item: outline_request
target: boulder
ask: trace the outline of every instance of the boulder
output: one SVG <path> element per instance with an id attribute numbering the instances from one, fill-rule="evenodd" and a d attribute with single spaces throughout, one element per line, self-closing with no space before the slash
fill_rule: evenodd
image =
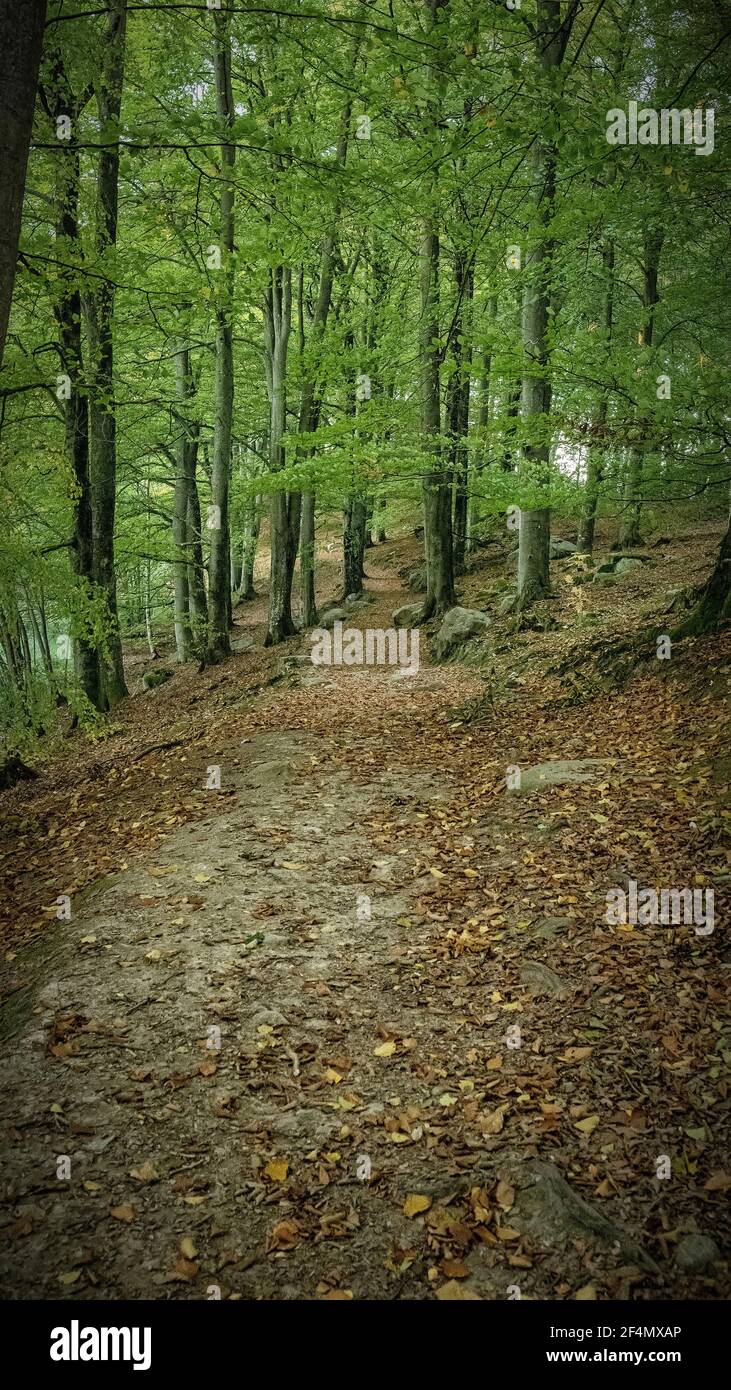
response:
<path id="1" fill-rule="evenodd" d="M 490 625 L 490 618 L 484 613 L 475 609 L 469 609 L 457 606 L 451 609 L 445 614 L 435 639 L 435 652 L 438 658 L 443 659 L 463 644 L 477 636 L 483 635 Z"/>
<path id="2" fill-rule="evenodd" d="M 643 562 L 637 558 L 629 557 L 623 557 L 616 562 L 615 569 L 615 574 L 620 575 L 626 574 L 643 567 Z"/>
<path id="3" fill-rule="evenodd" d="M 720 1259 L 720 1251 L 714 1240 L 709 1236 L 702 1234 L 688 1234 L 679 1242 L 676 1252 L 676 1261 L 679 1267 L 689 1272 L 699 1272 Z"/>
<path id="4" fill-rule="evenodd" d="M 320 628 L 328 629 L 332 627 L 336 621 L 347 621 L 347 610 L 343 607 L 332 607 L 320 615 L 319 624 Z"/>
<path id="5" fill-rule="evenodd" d="M 577 545 L 559 538 L 551 537 L 549 544 L 549 553 L 550 559 L 560 559 L 567 558 L 576 553 L 578 549 Z"/>
<path id="6" fill-rule="evenodd" d="M 372 604 L 376 601 L 374 595 L 362 589 L 359 593 L 352 593 L 347 596 L 345 600 L 345 605 L 349 608 L 361 606 L 366 606 Z"/>
<path id="7" fill-rule="evenodd" d="M 616 576 L 613 571 L 602 566 L 594 574 L 592 582 L 601 585 L 611 585 L 616 584 L 617 580 Z"/>
<path id="8" fill-rule="evenodd" d="M 612 760 L 591 758 L 574 760 L 553 760 L 527 768 L 520 768 L 520 785 L 510 788 L 514 793 L 527 794 L 544 790 L 554 785 L 591 782 L 604 773 Z"/>
<path id="9" fill-rule="evenodd" d="M 173 677 L 173 670 L 165 668 L 160 668 L 147 672 L 143 677 L 143 684 L 146 689 L 154 689 Z"/>
<path id="10" fill-rule="evenodd" d="M 422 613 L 422 604 L 408 604 L 400 607 L 392 613 L 392 619 L 393 623 L 396 628 L 409 628 L 417 625 Z"/>

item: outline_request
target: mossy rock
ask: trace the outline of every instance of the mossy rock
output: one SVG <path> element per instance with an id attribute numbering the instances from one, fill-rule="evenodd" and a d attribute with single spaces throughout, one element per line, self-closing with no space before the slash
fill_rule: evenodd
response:
<path id="1" fill-rule="evenodd" d="M 146 689 L 155 689 L 173 677 L 173 671 L 167 668 L 159 668 L 146 673 L 143 678 L 143 684 Z"/>

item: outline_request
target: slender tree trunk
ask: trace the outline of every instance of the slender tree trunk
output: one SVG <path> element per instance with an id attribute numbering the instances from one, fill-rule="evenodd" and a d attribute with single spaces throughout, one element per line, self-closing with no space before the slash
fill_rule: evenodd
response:
<path id="1" fill-rule="evenodd" d="M 22 6 L 15 0 L 0 0 L 0 186 L 2 193 L 0 200 L 0 367 L 3 359 L 15 276 L 29 148 L 31 139 L 37 82 L 42 50 L 47 0 L 24 0 Z"/>
<path id="2" fill-rule="evenodd" d="M 256 592 L 254 586 L 254 567 L 261 522 L 261 498 L 257 496 L 252 498 L 248 508 L 245 522 L 242 549 L 240 596 L 242 600 L 250 600 L 256 597 Z"/>
<path id="3" fill-rule="evenodd" d="M 638 413 L 638 431 L 641 439 L 632 447 L 625 482 L 622 519 L 616 548 L 631 549 L 641 544 L 640 521 L 642 502 L 644 457 L 645 447 L 642 436 L 649 432 L 649 422 Z M 664 236 L 663 229 L 648 229 L 645 234 L 643 276 L 643 322 L 637 336 L 638 345 L 649 353 L 653 343 L 655 315 L 659 297 L 658 278 L 660 257 Z"/>
<path id="4" fill-rule="evenodd" d="M 210 547 L 209 566 L 209 627 L 207 661 L 214 663 L 229 655 L 231 616 L 229 493 L 230 482 L 234 392 L 232 324 L 234 289 L 234 185 L 235 145 L 225 141 L 225 132 L 234 122 L 231 70 L 231 46 L 228 14 L 213 10 L 215 39 L 214 60 L 217 112 L 222 128 L 220 202 L 219 209 L 221 270 L 212 272 L 222 278 L 216 298 L 215 378 L 215 412 L 211 491 L 212 514 L 209 520 Z"/>
<path id="5" fill-rule="evenodd" d="M 445 468 L 440 440 L 441 423 L 439 282 L 440 254 L 438 165 L 433 165 L 425 192 L 427 211 L 422 223 L 420 255 L 420 292 L 421 306 L 419 344 L 421 370 L 422 430 L 425 451 L 429 459 L 423 483 L 424 532 L 427 587 L 421 618 L 425 620 L 455 605 L 452 524 L 452 491 L 449 471 Z M 425 0 L 427 30 L 432 34 L 445 0 Z M 429 121 L 436 143 L 439 139 L 440 110 L 438 102 L 431 101 L 429 111 Z M 431 67 L 431 77 L 436 83 L 438 59 L 436 55 Z"/>
<path id="6" fill-rule="evenodd" d="M 92 383 L 90 392 L 91 490 L 94 577 L 105 598 L 107 630 L 100 656 L 100 708 L 112 709 L 126 694 L 118 616 L 114 556 L 117 452 L 113 325 L 115 289 L 111 279 L 104 279 L 88 301 L 88 318 L 92 360 Z M 100 125 L 110 143 L 100 151 L 97 190 L 97 252 L 103 266 L 116 246 L 120 159 L 118 138 L 124 71 L 126 24 L 126 0 L 109 0 L 101 73 L 97 90 Z"/>
<path id="7" fill-rule="evenodd" d="M 454 480 L 454 509 L 453 542 L 455 575 L 464 572 L 467 536 L 469 485 L 468 457 L 466 443 L 469 426 L 469 412 L 472 356 L 471 321 L 474 275 L 466 253 L 458 253 L 455 262 L 455 289 L 459 307 L 454 320 L 452 350 L 454 362 L 454 371 L 448 386 L 446 406 L 450 466 Z"/>
<path id="8" fill-rule="evenodd" d="M 197 436 L 193 436 L 190 441 L 189 468 L 187 496 L 187 534 L 189 610 L 193 652 L 200 659 L 204 658 L 208 624 L 208 611 L 202 543 L 200 503 L 196 478 L 198 443 Z"/>
<path id="9" fill-rule="evenodd" d="M 190 425 L 186 409 L 194 391 L 188 347 L 183 345 L 177 351 L 175 357 L 176 392 L 179 407 L 176 417 L 175 485 L 173 508 L 173 540 L 175 548 L 173 571 L 174 595 L 174 625 L 177 654 L 181 663 L 190 659 L 192 652 L 192 636 L 190 622 L 190 602 L 188 556 L 188 500 L 190 465 Z"/>
<path id="10" fill-rule="evenodd" d="M 279 266 L 270 271 L 270 283 L 265 302 L 265 326 L 267 342 L 267 381 L 270 408 L 269 453 L 270 470 L 274 475 L 282 470 L 285 461 L 283 439 L 286 426 L 286 378 L 292 304 L 291 269 Z M 277 487 L 272 493 L 270 507 L 270 581 L 266 645 L 276 644 L 293 635 L 296 630 L 291 609 L 292 581 L 299 537 L 300 496 Z"/>
<path id="11" fill-rule="evenodd" d="M 578 550 L 591 555 L 593 551 L 596 518 L 601 484 L 603 480 L 605 449 L 601 437 L 607 419 L 608 409 L 608 392 L 604 391 L 600 400 L 595 419 L 595 427 L 599 443 L 590 447 L 587 465 L 587 477 L 585 493 L 585 504 L 579 527 Z M 615 247 L 612 239 L 605 241 L 603 252 L 603 261 L 605 277 L 605 291 L 603 321 L 607 354 L 610 353 L 613 325 Z"/>
<path id="12" fill-rule="evenodd" d="M 469 501 L 467 525 L 467 548 L 468 552 L 472 549 L 480 524 L 480 500 L 477 493 L 480 483 L 480 477 L 488 461 L 487 434 L 490 412 L 490 397 L 492 354 L 492 334 L 497 316 L 498 302 L 496 295 L 490 297 L 488 309 L 488 322 L 491 335 L 490 341 L 483 347 L 478 403 L 477 428 L 480 445 L 476 451 L 474 464 L 475 482 Z"/>

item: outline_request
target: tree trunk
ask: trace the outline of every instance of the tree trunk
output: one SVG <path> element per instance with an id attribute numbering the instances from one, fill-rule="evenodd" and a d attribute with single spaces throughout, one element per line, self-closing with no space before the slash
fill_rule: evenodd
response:
<path id="1" fill-rule="evenodd" d="M 46 0 L 25 0 L 21 8 L 16 0 L 0 0 L 0 187 L 2 191 L 0 202 L 0 367 L 3 359 L 15 276 L 29 148 L 31 139 L 37 82 L 42 50 L 46 12 Z"/>
<path id="2" fill-rule="evenodd" d="M 175 356 L 176 393 L 180 408 L 175 417 L 177 433 L 175 456 L 175 483 L 173 509 L 173 540 L 175 551 L 173 570 L 174 594 L 174 625 L 177 656 L 181 663 L 190 659 L 192 652 L 192 635 L 190 623 L 190 602 L 188 556 L 188 498 L 190 467 L 190 426 L 186 409 L 194 391 L 188 346 L 180 346 Z"/>
<path id="3" fill-rule="evenodd" d="M 69 379 L 68 396 L 64 401 L 65 451 L 72 468 L 76 485 L 73 526 L 72 570 L 89 599 L 92 595 L 94 574 L 92 500 L 89 458 L 89 408 L 84 376 L 82 340 L 82 299 L 75 272 L 60 270 L 61 292 L 54 309 L 58 327 L 62 371 Z M 61 56 L 56 54 L 53 61 L 53 82 L 48 109 L 53 120 L 64 113 L 72 118 L 72 134 L 69 142 L 60 142 L 56 158 L 56 211 L 55 234 L 58 262 L 71 265 L 80 259 L 81 248 L 79 226 L 80 164 L 76 127 L 83 105 L 77 102 L 71 90 Z M 75 668 L 82 690 L 94 707 L 102 708 L 99 655 L 93 643 L 83 632 L 75 638 Z"/>
<path id="4" fill-rule="evenodd" d="M 420 253 L 420 287 L 421 307 L 419 340 L 422 405 L 422 432 L 429 461 L 423 484 L 424 534 L 427 575 L 427 589 L 421 615 L 422 621 L 455 606 L 453 559 L 451 478 L 444 464 L 439 436 L 441 425 L 439 286 L 440 255 L 438 165 L 433 165 L 425 192 L 427 211 L 423 220 Z M 427 31 L 433 31 L 439 10 L 443 8 L 444 0 L 425 0 Z M 439 138 L 440 111 L 435 101 L 429 107 L 429 122 L 436 142 Z M 432 80 L 438 74 L 432 70 Z"/>
<path id="5" fill-rule="evenodd" d="M 540 486 L 548 483 L 550 443 L 544 428 L 542 439 L 540 422 L 550 416 L 551 392 L 548 332 L 553 270 L 554 248 L 550 227 L 554 212 L 557 157 L 556 144 L 538 132 L 535 141 L 532 176 L 536 211 L 537 241 L 526 260 L 522 312 L 522 338 L 525 361 L 521 395 L 521 416 L 528 435 L 523 452 L 534 482 Z M 550 507 L 542 507 L 521 514 L 519 534 L 518 609 L 524 609 L 550 592 L 549 574 Z M 547 103 L 555 106 L 555 72 L 561 65 L 570 33 L 571 12 L 562 25 L 560 0 L 537 0 L 536 58 L 545 81 Z M 531 438 L 535 424 L 540 425 L 535 437 Z"/>
<path id="6" fill-rule="evenodd" d="M 344 510 L 343 547 L 343 597 L 355 593 L 360 594 L 363 589 L 364 567 L 364 554 L 366 546 L 367 520 L 366 504 L 360 499 L 355 497 L 349 497 Z"/>
<path id="7" fill-rule="evenodd" d="M 231 617 L 229 499 L 234 390 L 232 324 L 234 289 L 234 197 L 233 176 L 236 146 L 221 140 L 220 240 L 221 268 L 222 286 L 217 296 L 215 355 L 215 413 L 211 492 L 212 514 L 210 518 L 209 595 L 209 624 L 207 660 L 215 663 L 229 654 Z M 228 14 L 214 11 L 215 40 L 214 63 L 218 116 L 224 131 L 233 124 L 234 114 L 231 74 L 231 47 Z"/>
<path id="8" fill-rule="evenodd" d="M 468 460 L 466 441 L 469 425 L 469 416 L 472 345 L 471 319 L 474 275 L 466 253 L 458 253 L 455 262 L 455 287 L 458 307 L 453 324 L 452 352 L 454 363 L 454 371 L 448 386 L 446 405 L 450 468 L 454 479 L 454 514 L 453 537 L 455 575 L 463 573 L 467 543 L 469 483 Z"/>
<path id="9" fill-rule="evenodd" d="M 114 557 L 117 452 L 116 443 L 116 406 L 114 396 L 114 351 L 113 338 L 114 284 L 105 278 L 88 300 L 89 335 L 92 353 L 92 382 L 90 394 L 91 490 L 94 577 L 106 600 L 107 631 L 100 655 L 100 708 L 111 709 L 126 695 L 118 617 Z M 96 249 L 102 266 L 116 246 L 120 158 L 118 138 L 124 71 L 126 23 L 126 0 L 109 0 L 101 74 L 97 91 L 100 125 L 110 143 L 100 152 L 98 173 Z"/>
<path id="10" fill-rule="evenodd" d="M 193 436 L 190 442 L 189 469 L 187 495 L 187 536 L 189 607 L 192 648 L 198 659 L 204 659 L 208 626 L 208 610 L 202 545 L 200 500 L 197 487 L 196 474 L 198 445 L 197 436 Z"/>
<path id="11" fill-rule="evenodd" d="M 673 640 L 680 640 L 686 636 L 699 635 L 711 631 L 727 621 L 731 620 L 731 516 L 721 543 L 716 564 L 713 572 L 701 592 L 698 602 L 688 615 L 670 634 Z"/>
<path id="12" fill-rule="evenodd" d="M 649 424 L 638 411 L 638 429 L 641 439 L 632 447 L 625 483 L 622 517 L 617 545 L 617 549 L 631 549 L 641 544 L 640 521 L 642 502 L 644 451 L 643 435 L 649 431 Z M 656 308 L 659 301 L 658 277 L 660 256 L 664 237 L 664 229 L 650 229 L 645 232 L 643 276 L 643 322 L 637 336 L 638 345 L 649 353 L 653 340 Z"/>
<path id="13" fill-rule="evenodd" d="M 600 400 L 595 420 L 598 443 L 590 448 L 588 461 L 584 508 L 579 527 L 578 542 L 579 551 L 589 554 L 593 552 L 595 527 L 600 488 L 603 480 L 605 450 L 601 435 L 607 419 L 608 409 L 608 393 L 606 389 Z M 603 261 L 606 280 L 603 320 L 607 355 L 610 351 L 613 327 L 614 283 L 615 249 L 613 240 L 608 240 L 603 247 Z"/>
<path id="14" fill-rule="evenodd" d="M 265 304 L 267 380 L 270 407 L 269 456 L 270 471 L 276 475 L 285 466 L 283 439 L 286 426 L 286 381 L 288 346 L 291 328 L 291 270 L 282 266 L 272 269 Z M 270 512 L 270 580 L 266 645 L 277 644 L 296 632 L 291 609 L 292 582 L 299 536 L 300 496 L 278 487 L 271 495 Z"/>

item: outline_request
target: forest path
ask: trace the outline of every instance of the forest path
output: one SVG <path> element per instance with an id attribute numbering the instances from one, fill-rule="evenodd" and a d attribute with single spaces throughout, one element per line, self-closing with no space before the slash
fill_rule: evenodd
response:
<path id="1" fill-rule="evenodd" d="M 661 1279 L 622 1252 L 530 1220 L 520 1202 L 531 1160 L 548 1157 L 614 1220 L 668 1254 L 664 1234 L 684 1227 L 686 1204 L 718 1200 L 692 1183 L 667 1186 L 659 1212 L 654 1155 L 677 1148 L 678 1124 L 697 1127 L 696 1100 L 712 1085 L 713 1016 L 721 997 L 708 960 L 714 941 L 691 953 L 655 937 L 613 936 L 601 925 L 607 874 L 643 871 L 633 825 L 646 823 L 648 786 L 660 816 L 672 786 L 654 787 L 659 748 L 639 747 L 632 695 L 613 697 L 613 720 L 588 707 L 566 720 L 528 693 L 473 728 L 458 711 L 481 694 L 482 682 L 464 667 L 422 667 L 410 678 L 386 668 L 309 668 L 304 640 L 282 653 L 248 652 L 201 677 L 177 678 L 148 697 L 158 723 L 133 756 L 104 745 L 86 780 L 70 762 L 29 798 L 42 847 L 17 869 L 27 894 L 35 862 L 52 867 L 36 891 L 46 903 L 94 870 L 78 864 L 78 825 L 108 841 L 110 875 L 73 899 L 73 918 L 46 928 L 39 942 L 13 952 L 11 967 L 23 981 L 3 1049 L 4 1204 L 9 1216 L 0 1274 L 5 1297 L 223 1298 L 506 1298 L 517 1282 L 524 1296 L 568 1297 L 587 1287 L 606 1296 L 712 1295 L 721 1285 L 665 1267 Z M 535 798 L 506 798 L 504 773 L 522 745 L 524 763 L 554 756 L 609 757 L 612 773 L 600 786 L 556 788 Z M 648 706 L 648 728 L 675 731 L 675 691 L 660 689 Z M 357 623 L 385 627 L 397 593 L 384 581 Z M 724 1153 L 708 1130 L 699 1181 Z M 694 708 L 697 739 L 712 729 L 708 709 Z M 658 1067 L 658 1019 L 671 1063 Z M 20 854 L 33 837 L 23 822 L 17 830 Z M 698 1075 L 675 1065 L 695 1052 Z M 124 749 L 132 749 L 132 726 L 119 725 Z M 221 789 L 205 787 L 217 768 Z"/>

